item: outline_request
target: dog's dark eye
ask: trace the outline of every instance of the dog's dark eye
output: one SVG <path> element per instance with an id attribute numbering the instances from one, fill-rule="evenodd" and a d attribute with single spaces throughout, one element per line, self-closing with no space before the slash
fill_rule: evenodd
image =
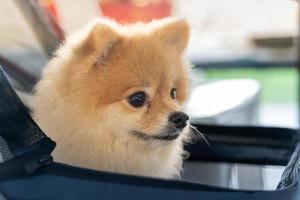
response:
<path id="1" fill-rule="evenodd" d="M 172 88 L 170 92 L 170 95 L 172 99 L 175 99 L 177 95 L 177 89 L 176 88 Z"/>
<path id="2" fill-rule="evenodd" d="M 146 100 L 146 96 L 145 92 L 141 91 L 140 91 L 138 92 L 137 92 L 129 96 L 128 99 L 129 104 L 130 104 L 134 107 L 142 107 L 144 104 Z"/>

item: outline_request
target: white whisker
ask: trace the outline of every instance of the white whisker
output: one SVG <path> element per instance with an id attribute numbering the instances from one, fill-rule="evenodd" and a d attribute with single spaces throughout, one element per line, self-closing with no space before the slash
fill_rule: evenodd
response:
<path id="1" fill-rule="evenodd" d="M 211 145 L 207 140 L 203 134 L 195 127 L 192 125 L 190 125 L 190 129 L 193 134 L 195 134 L 196 137 L 200 136 L 207 144 L 208 146 L 212 146 Z"/>

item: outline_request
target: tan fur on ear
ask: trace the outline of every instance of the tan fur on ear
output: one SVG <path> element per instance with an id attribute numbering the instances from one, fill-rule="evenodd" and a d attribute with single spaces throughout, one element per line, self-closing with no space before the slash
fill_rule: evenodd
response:
<path id="1" fill-rule="evenodd" d="M 169 19 L 167 20 L 165 25 L 156 30 L 157 37 L 162 40 L 168 45 L 169 45 L 174 48 L 179 53 L 183 53 L 185 50 L 187 46 L 189 38 L 190 30 L 188 23 L 184 20 L 173 19 Z"/>
<path id="2" fill-rule="evenodd" d="M 98 21 L 93 25 L 91 30 L 87 38 L 82 43 L 77 50 L 81 55 L 86 56 L 91 56 L 94 62 L 100 64 L 107 58 L 114 47 L 121 39 L 121 37 L 117 32 L 113 30 L 113 28 L 106 24 Z"/>

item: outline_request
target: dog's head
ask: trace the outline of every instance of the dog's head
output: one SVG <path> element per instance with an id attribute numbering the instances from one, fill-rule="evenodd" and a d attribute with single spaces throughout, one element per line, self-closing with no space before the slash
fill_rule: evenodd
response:
<path id="1" fill-rule="evenodd" d="M 189 34 L 189 27 L 186 21 L 173 19 L 166 19 L 144 24 L 137 24 L 129 26 L 122 26 L 110 21 L 96 21 L 84 31 L 70 37 L 58 55 L 65 58 L 63 62 L 57 65 L 65 65 L 64 74 L 60 91 L 61 95 L 70 98 L 76 108 L 72 114 L 81 116 L 83 120 L 91 121 L 92 120 L 107 131 L 107 134 L 119 134 L 126 137 L 134 137 L 144 141 L 174 141 L 182 135 L 188 127 L 188 116 L 181 111 L 187 96 L 187 68 L 182 58 L 188 42 Z"/>

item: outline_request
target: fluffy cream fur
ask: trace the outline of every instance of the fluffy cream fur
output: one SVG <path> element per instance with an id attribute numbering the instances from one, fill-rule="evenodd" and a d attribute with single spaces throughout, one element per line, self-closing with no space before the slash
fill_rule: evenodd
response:
<path id="1" fill-rule="evenodd" d="M 126 26 L 122 26 L 109 20 L 96 20 L 77 33 L 68 37 L 66 41 L 58 50 L 43 72 L 41 80 L 36 87 L 34 118 L 44 131 L 58 143 L 54 153 L 55 160 L 74 165 L 100 170 L 166 178 L 179 177 L 182 165 L 184 151 L 183 142 L 188 138 L 189 126 L 185 128 L 177 139 L 170 141 L 166 141 L 154 139 L 144 140 L 135 136 L 132 131 L 137 130 L 150 135 L 159 135 L 167 124 L 170 113 L 181 110 L 187 95 L 187 68 L 182 59 L 188 41 L 189 31 L 188 25 L 185 21 L 170 18 L 145 24 L 141 23 Z M 147 102 L 142 108 L 134 108 L 128 102 L 128 96 L 137 91 L 143 91 L 147 93 Z M 170 88 L 177 88 L 177 96 L 175 100 L 170 97 Z"/>

